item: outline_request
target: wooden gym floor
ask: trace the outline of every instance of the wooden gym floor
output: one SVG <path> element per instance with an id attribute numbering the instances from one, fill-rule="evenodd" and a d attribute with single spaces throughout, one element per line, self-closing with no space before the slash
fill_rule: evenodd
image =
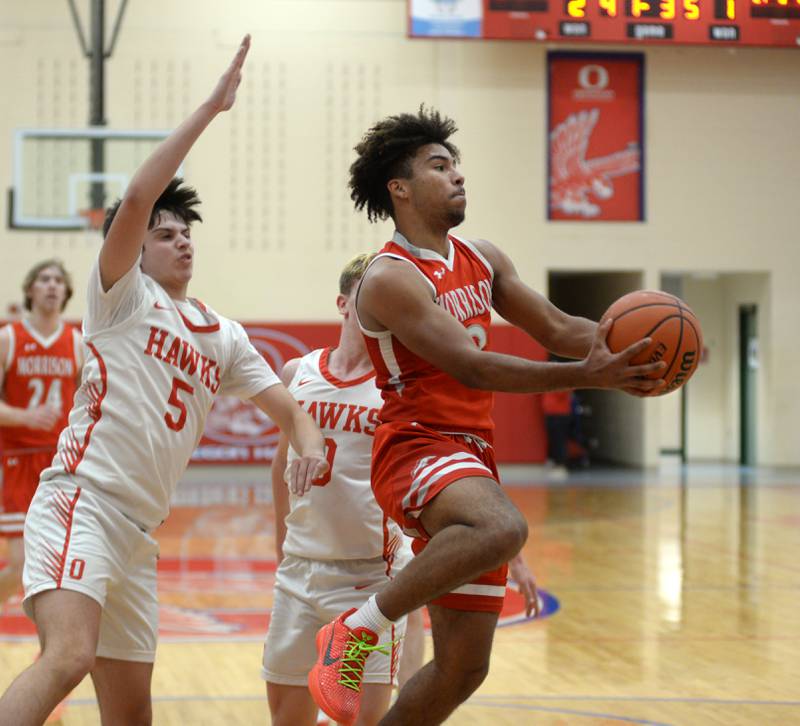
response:
<path id="1" fill-rule="evenodd" d="M 518 598 L 513 598 L 497 636 L 491 672 L 481 689 L 447 722 L 453 726 L 555 724 L 800 724 L 800 472 L 793 470 L 742 470 L 732 467 L 667 465 L 654 472 L 589 470 L 558 481 L 542 469 L 509 470 L 505 478 L 511 495 L 529 519 L 531 535 L 525 551 L 546 594 L 547 616 L 538 621 L 520 621 Z M 265 724 L 270 722 L 259 667 L 273 580 L 273 518 L 267 500 L 266 471 L 204 468 L 190 471 L 172 516 L 157 534 L 163 551 L 160 585 L 162 635 L 154 676 L 154 721 L 158 726 Z M 37 647 L 29 625 L 14 602 L 0 618 L 0 689 L 33 659 Z M 76 690 L 62 722 L 67 726 L 100 724 L 88 679 Z"/>

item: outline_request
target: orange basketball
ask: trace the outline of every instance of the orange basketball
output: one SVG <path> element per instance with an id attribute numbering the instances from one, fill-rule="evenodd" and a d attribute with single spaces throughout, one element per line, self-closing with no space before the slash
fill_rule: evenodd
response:
<path id="1" fill-rule="evenodd" d="M 668 293 L 657 291 L 644 290 L 630 293 L 622 297 L 610 306 L 603 316 L 601 323 L 610 317 L 614 321 L 607 338 L 607 344 L 612 352 L 618 352 L 646 337 L 653 339 L 651 345 L 632 360 L 632 365 L 664 360 L 668 367 L 660 373 L 652 374 L 651 378 L 663 378 L 667 384 L 648 395 L 662 395 L 676 390 L 686 383 L 696 370 L 703 348 L 702 331 L 698 320 L 692 311 L 682 300 Z"/>

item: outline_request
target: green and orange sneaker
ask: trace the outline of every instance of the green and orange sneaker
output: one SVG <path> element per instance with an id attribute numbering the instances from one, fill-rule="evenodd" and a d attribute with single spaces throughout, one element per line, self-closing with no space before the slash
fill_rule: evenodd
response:
<path id="1" fill-rule="evenodd" d="M 355 611 L 354 607 L 320 629 L 316 637 L 318 660 L 309 673 L 308 684 L 312 696 L 319 707 L 334 721 L 346 726 L 354 723 L 359 714 L 362 681 L 365 661 L 371 653 L 378 652 L 391 656 L 388 646 L 378 645 L 378 637 L 373 631 L 366 628 L 351 629 L 343 621 Z"/>

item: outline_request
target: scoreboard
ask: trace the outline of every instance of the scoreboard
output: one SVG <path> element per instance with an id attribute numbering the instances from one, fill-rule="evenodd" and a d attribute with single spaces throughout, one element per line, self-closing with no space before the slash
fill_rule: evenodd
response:
<path id="1" fill-rule="evenodd" d="M 548 41 L 583 41 L 622 44 L 692 44 L 734 46 L 800 47 L 800 0 L 409 0 L 410 19 L 409 30 L 410 37 L 467 37 Z"/>

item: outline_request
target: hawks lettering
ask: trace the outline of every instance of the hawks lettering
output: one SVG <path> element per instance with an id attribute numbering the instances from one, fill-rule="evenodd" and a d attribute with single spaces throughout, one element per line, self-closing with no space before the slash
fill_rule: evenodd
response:
<path id="1" fill-rule="evenodd" d="M 362 425 L 361 416 L 368 411 L 368 407 L 364 406 L 357 406 L 353 404 L 348 404 L 348 414 L 344 429 L 346 431 L 354 431 L 357 433 L 361 433 L 364 427 Z"/>
<path id="2" fill-rule="evenodd" d="M 145 355 L 151 356 L 192 376 L 196 374 L 199 366 L 199 380 L 214 395 L 220 387 L 220 370 L 217 362 L 203 355 L 189 343 L 178 336 L 171 336 L 168 331 L 151 326 L 148 341 L 144 351 Z"/>
<path id="3" fill-rule="evenodd" d="M 362 433 L 370 436 L 374 435 L 375 429 L 379 423 L 379 410 L 360 405 L 335 402 L 315 401 L 308 402 L 298 399 L 299 404 L 306 409 L 309 414 L 321 429 L 332 431 L 336 430 L 355 433 Z"/>
<path id="4" fill-rule="evenodd" d="M 319 405 L 320 410 L 319 413 L 319 424 L 321 428 L 335 429 L 343 413 L 344 407 L 340 404 L 325 402 L 320 402 Z"/>

